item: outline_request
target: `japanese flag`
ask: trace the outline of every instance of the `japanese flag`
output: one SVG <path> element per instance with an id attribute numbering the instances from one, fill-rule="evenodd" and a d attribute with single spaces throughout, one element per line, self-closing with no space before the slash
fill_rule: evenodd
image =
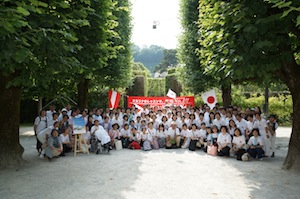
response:
<path id="1" fill-rule="evenodd" d="M 110 90 L 108 93 L 109 107 L 111 109 L 113 109 L 117 108 L 120 100 L 121 94 L 115 91 Z"/>
<path id="2" fill-rule="evenodd" d="M 170 89 L 169 88 L 167 95 L 167 96 L 171 98 L 176 99 L 176 93 Z"/>
<path id="3" fill-rule="evenodd" d="M 204 102 L 204 103 L 208 104 L 208 106 L 212 109 L 214 108 L 216 103 L 217 103 L 217 100 L 216 95 L 214 90 L 211 90 L 202 94 L 202 98 Z"/>

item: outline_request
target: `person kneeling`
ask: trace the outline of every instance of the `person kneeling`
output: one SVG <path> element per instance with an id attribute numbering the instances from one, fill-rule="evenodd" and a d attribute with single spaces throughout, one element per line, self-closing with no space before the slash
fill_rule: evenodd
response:
<path id="1" fill-rule="evenodd" d="M 65 153 L 70 152 L 72 149 L 69 137 L 69 130 L 70 129 L 67 128 L 63 129 L 63 132 L 64 133 L 60 134 L 59 138 L 61 142 L 63 147 L 63 152 L 59 155 L 61 156 L 65 156 Z"/>
<path id="2" fill-rule="evenodd" d="M 255 127 L 252 131 L 253 136 L 251 137 L 250 138 L 248 142 L 249 147 L 248 150 L 247 150 L 251 157 L 255 159 L 256 157 L 260 160 L 263 160 L 263 155 L 264 153 L 262 141 L 261 137 L 259 135 L 259 130 L 256 128 Z"/>
<path id="3" fill-rule="evenodd" d="M 225 126 L 221 126 L 221 132 L 218 136 L 217 140 L 218 148 L 218 156 L 225 156 L 229 157 L 230 155 L 231 141 L 232 139 L 230 134 L 228 133 L 227 132 L 227 127 Z"/>
<path id="4" fill-rule="evenodd" d="M 232 150 L 237 157 L 237 160 L 242 160 L 242 157 L 246 151 L 244 148 L 246 143 L 245 144 L 245 139 L 244 135 L 241 134 L 241 130 L 238 128 L 237 127 L 234 131 L 234 135 L 233 140 L 232 142 L 233 146 Z"/>
<path id="5" fill-rule="evenodd" d="M 50 160 L 54 157 L 56 157 L 60 155 L 63 150 L 62 149 L 62 145 L 60 139 L 58 137 L 58 131 L 57 129 L 53 129 L 51 133 L 51 137 L 48 140 L 47 146 L 45 150 L 45 157 L 46 157 Z"/>

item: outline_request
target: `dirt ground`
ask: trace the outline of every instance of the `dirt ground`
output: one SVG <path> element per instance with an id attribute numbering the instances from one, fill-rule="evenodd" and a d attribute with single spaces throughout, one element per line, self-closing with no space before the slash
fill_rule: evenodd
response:
<path id="1" fill-rule="evenodd" d="M 194 152 L 183 149 L 165 150 L 153 150 L 149 152 L 128 150 L 112 151 L 111 155 L 79 154 L 75 158 L 71 152 L 65 157 L 58 158 L 50 162 L 44 159 L 38 159 L 35 147 L 35 138 L 31 128 L 21 128 L 20 142 L 25 149 L 23 157 L 27 162 L 26 166 L 16 169 L 0 170 L 0 198 L 7 199 L 41 198 L 46 199 L 61 198 L 65 199 L 82 198 L 114 198 L 118 199 L 127 198 L 133 199 L 138 198 L 169 198 L 173 199 L 198 198 L 237 198 L 241 199 L 248 198 L 300 198 L 300 173 L 282 170 L 281 167 L 287 152 L 288 144 L 291 128 L 279 128 L 277 131 L 276 158 L 267 158 L 262 161 L 241 162 L 231 158 L 212 157 L 199 150 Z"/>

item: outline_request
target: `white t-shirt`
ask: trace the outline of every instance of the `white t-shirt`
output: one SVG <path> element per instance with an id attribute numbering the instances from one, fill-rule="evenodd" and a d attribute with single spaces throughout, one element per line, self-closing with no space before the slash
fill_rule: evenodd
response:
<path id="1" fill-rule="evenodd" d="M 259 120 L 257 120 L 255 121 L 253 127 L 254 128 L 258 128 L 259 130 L 259 132 L 261 136 L 265 136 L 266 134 L 266 130 L 267 124 L 265 119 L 261 118 L 260 122 Z"/>
<path id="2" fill-rule="evenodd" d="M 46 111 L 46 118 L 47 116 L 48 120 L 52 120 L 53 116 L 53 113 L 56 113 L 56 111 L 51 112 L 53 111 L 49 110 L 47 110 L 49 111 Z"/>
<path id="3" fill-rule="evenodd" d="M 253 135 L 252 138 L 251 136 L 248 142 L 248 145 L 251 146 L 257 146 L 258 145 L 263 146 L 263 143 L 261 137 L 259 136 L 255 138 Z"/>
<path id="4" fill-rule="evenodd" d="M 191 136 L 190 131 L 189 129 L 184 130 L 184 128 L 181 132 L 181 135 L 184 137 L 191 137 L 190 134 Z"/>
<path id="5" fill-rule="evenodd" d="M 40 131 L 37 135 L 38 140 L 42 143 L 44 143 L 46 140 L 46 136 L 47 134 L 49 138 L 54 127 L 52 126 L 50 126 L 46 128 L 45 129 Z"/>
<path id="6" fill-rule="evenodd" d="M 197 128 L 194 132 L 194 130 L 190 130 L 192 136 L 191 137 L 195 138 L 199 138 L 200 134 L 199 130 Z"/>
<path id="7" fill-rule="evenodd" d="M 59 138 L 62 143 L 66 142 L 64 143 L 69 143 L 70 142 L 69 135 L 70 134 L 63 135 L 65 134 L 61 134 L 60 133 Z"/>
<path id="8" fill-rule="evenodd" d="M 232 144 L 235 144 L 237 148 L 242 148 L 242 145 L 244 145 L 243 149 L 244 147 L 245 149 L 245 143 L 246 145 L 245 140 L 245 136 L 243 135 L 238 136 L 240 137 L 234 136 L 233 137 Z"/>
<path id="9" fill-rule="evenodd" d="M 226 145 L 231 148 L 231 143 L 232 139 L 230 135 L 230 134 L 227 133 L 225 134 L 220 133 L 218 136 L 217 141 L 219 143 L 222 145 L 224 145 L 228 143 L 230 144 Z"/>
<path id="10" fill-rule="evenodd" d="M 238 129 L 239 128 L 244 136 L 245 134 L 245 133 L 247 126 L 247 121 L 245 119 L 241 119 L 240 123 L 237 119 L 236 124 Z"/>
<path id="11" fill-rule="evenodd" d="M 152 128 L 153 129 L 148 128 L 147 130 L 147 134 L 148 132 L 152 137 L 156 137 L 156 129 Z"/>
<path id="12" fill-rule="evenodd" d="M 96 120 L 100 121 L 98 122 L 101 123 L 102 122 L 102 118 L 101 115 L 97 116 L 98 115 L 93 115 L 93 119 Z"/>
<path id="13" fill-rule="evenodd" d="M 158 138 L 166 138 L 166 131 L 161 131 L 157 130 L 156 134 Z"/>
<path id="14" fill-rule="evenodd" d="M 221 126 L 224 125 L 225 125 L 225 123 L 223 119 L 218 119 L 220 120 L 214 119 L 213 121 L 213 125 L 216 125 L 218 128 L 219 130 Z"/>
<path id="15" fill-rule="evenodd" d="M 45 129 L 47 126 L 47 117 L 45 116 L 43 117 L 39 116 L 37 117 L 36 118 L 34 124 L 35 125 L 37 126 L 36 131 L 37 134 L 41 131 Z"/>
<path id="16" fill-rule="evenodd" d="M 207 135 L 207 133 L 206 129 L 202 130 L 204 129 L 200 129 L 199 132 L 199 136 L 205 139 L 206 139 Z"/>
<path id="17" fill-rule="evenodd" d="M 253 122 L 247 121 L 247 128 L 249 132 L 251 132 L 253 128 Z"/>
<path id="18" fill-rule="evenodd" d="M 172 140 L 174 138 L 175 136 L 176 135 L 180 135 L 179 129 L 178 128 L 172 129 L 172 127 L 170 127 L 167 132 L 166 135 L 166 136 L 170 136 Z"/>
<path id="19" fill-rule="evenodd" d="M 125 130 L 123 127 L 120 131 L 121 136 L 122 136 L 126 137 L 125 136 L 129 137 L 130 135 L 130 130 L 129 129 Z"/>

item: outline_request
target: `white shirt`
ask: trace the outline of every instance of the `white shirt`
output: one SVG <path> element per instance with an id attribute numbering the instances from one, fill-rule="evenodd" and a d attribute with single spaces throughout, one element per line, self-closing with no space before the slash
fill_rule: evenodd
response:
<path id="1" fill-rule="evenodd" d="M 166 138 L 166 131 L 161 131 L 157 130 L 156 134 L 158 138 Z"/>
<path id="2" fill-rule="evenodd" d="M 180 135 L 179 129 L 178 128 L 172 129 L 172 127 L 170 127 L 167 132 L 166 135 L 171 137 L 172 140 L 175 136 L 176 135 Z"/>
<path id="3" fill-rule="evenodd" d="M 36 128 L 36 132 L 37 134 L 41 131 L 45 129 L 47 126 L 47 117 L 45 116 L 43 117 L 40 116 L 36 117 L 34 124 L 34 125 L 38 126 Z"/>
<path id="4" fill-rule="evenodd" d="M 253 128 L 258 128 L 259 130 L 259 132 L 261 136 L 265 136 L 266 134 L 266 130 L 267 124 L 265 119 L 261 118 L 261 120 L 256 120 L 254 123 Z"/>
<path id="5" fill-rule="evenodd" d="M 58 119 L 54 120 L 51 118 L 50 120 L 48 117 L 47 124 L 48 128 L 49 126 L 53 126 L 56 121 L 58 121 Z"/>
<path id="6" fill-rule="evenodd" d="M 125 136 L 129 137 L 130 135 L 130 130 L 129 129 L 125 130 L 123 127 L 120 131 L 121 136 L 125 137 Z"/>
<path id="7" fill-rule="evenodd" d="M 242 118 L 240 122 L 237 120 L 236 122 L 237 128 L 239 128 L 244 136 L 245 134 L 245 133 L 247 126 L 247 121 L 246 120 Z"/>
<path id="8" fill-rule="evenodd" d="M 257 146 L 258 145 L 263 146 L 263 143 L 261 137 L 259 136 L 255 138 L 253 135 L 252 138 L 251 136 L 248 142 L 248 145 L 251 146 Z"/>
<path id="9" fill-rule="evenodd" d="M 91 129 L 91 132 L 93 132 L 96 128 L 95 135 L 100 142 L 101 140 L 101 144 L 103 145 L 111 141 L 111 139 L 107 132 L 103 127 L 99 125 L 100 126 L 95 127 L 97 126 L 93 126 Z"/>
<path id="10" fill-rule="evenodd" d="M 70 142 L 69 135 L 70 134 L 63 135 L 65 134 L 61 134 L 60 133 L 59 138 L 62 143 L 69 143 Z"/>
<path id="11" fill-rule="evenodd" d="M 244 146 L 243 148 L 245 148 L 245 144 L 246 144 L 245 141 L 245 136 L 243 135 L 238 136 L 240 137 L 234 136 L 233 137 L 232 143 L 236 145 L 236 147 L 241 149 L 242 147 L 243 144 Z"/>
<path id="12" fill-rule="evenodd" d="M 184 137 L 189 137 L 187 136 L 191 137 L 190 134 L 190 130 L 188 129 L 184 130 L 184 128 L 181 132 L 181 135 Z"/>
<path id="13" fill-rule="evenodd" d="M 46 118 L 47 116 L 48 120 L 51 120 L 53 117 L 53 113 L 56 113 L 56 111 L 51 112 L 53 111 L 49 110 L 47 110 L 49 111 L 46 111 Z"/>
<path id="14" fill-rule="evenodd" d="M 247 121 L 247 128 L 249 132 L 251 132 L 253 128 L 253 122 Z"/>
<path id="15" fill-rule="evenodd" d="M 230 144 L 226 145 L 231 148 L 231 142 L 232 138 L 231 138 L 230 134 L 226 133 L 226 134 L 221 133 L 218 135 L 217 142 L 220 143 L 222 145 L 224 145 L 228 143 Z"/>
<path id="16" fill-rule="evenodd" d="M 156 137 L 156 129 L 152 128 L 153 129 L 148 128 L 147 131 L 152 137 Z"/>
<path id="17" fill-rule="evenodd" d="M 225 124 L 224 120 L 220 118 L 219 120 L 215 119 L 213 121 L 213 125 L 216 125 L 218 128 L 219 130 L 222 125 L 226 125 Z"/>
<path id="18" fill-rule="evenodd" d="M 97 116 L 98 115 L 93 115 L 93 119 L 96 120 L 100 121 L 98 122 L 101 123 L 102 122 L 102 118 L 101 115 Z"/>
<path id="19" fill-rule="evenodd" d="M 202 130 L 204 129 L 200 129 L 199 132 L 199 137 L 201 137 L 205 139 L 206 139 L 207 135 L 207 133 L 206 129 Z"/>

